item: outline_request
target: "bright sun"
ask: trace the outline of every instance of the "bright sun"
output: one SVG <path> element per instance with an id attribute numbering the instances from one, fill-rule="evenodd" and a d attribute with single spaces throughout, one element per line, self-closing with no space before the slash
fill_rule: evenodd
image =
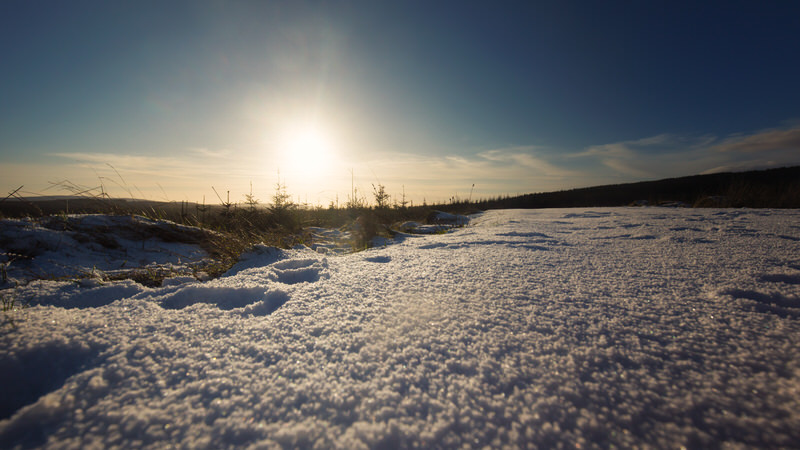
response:
<path id="1" fill-rule="evenodd" d="M 307 176 L 318 176 L 323 174 L 332 162 L 334 149 L 330 135 L 317 125 L 305 124 L 288 129 L 282 141 L 281 149 L 282 157 L 282 169 L 295 174 L 303 174 Z"/>

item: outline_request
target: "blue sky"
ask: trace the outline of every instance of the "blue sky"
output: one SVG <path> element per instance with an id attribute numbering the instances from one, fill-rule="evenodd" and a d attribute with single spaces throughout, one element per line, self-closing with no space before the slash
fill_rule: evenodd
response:
<path id="1" fill-rule="evenodd" d="M 412 2 L 96 2 L 4 1 L 0 5 L 0 189 L 46 194 L 67 193 L 54 184 L 65 180 L 91 188 L 102 184 L 111 194 L 165 200 L 215 198 L 211 186 L 239 197 L 253 187 L 256 196 L 266 201 L 279 177 L 299 200 L 323 204 L 348 195 L 352 178 L 364 196 L 379 182 L 395 196 L 403 190 L 416 201 L 466 197 L 474 183 L 476 198 L 734 170 L 800 165 L 800 2 Z"/>

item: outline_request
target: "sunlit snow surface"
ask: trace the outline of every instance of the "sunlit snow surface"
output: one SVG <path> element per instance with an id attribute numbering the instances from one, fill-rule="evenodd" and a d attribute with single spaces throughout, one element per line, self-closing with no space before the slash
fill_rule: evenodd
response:
<path id="1" fill-rule="evenodd" d="M 34 298 L 39 305 L 15 312 L 16 329 L 6 325 L 0 331 L 1 447 L 178 446 L 207 448 L 286 447 L 542 447 L 641 446 L 707 448 L 726 444 L 767 447 L 796 447 L 800 439 L 800 211 L 623 208 L 586 210 L 491 211 L 473 218 L 470 225 L 447 234 L 408 237 L 396 244 L 344 256 L 325 256 L 310 250 L 283 251 L 260 246 L 222 278 L 202 283 L 183 277 L 154 290 L 131 282 L 79 286 L 40 281 L 15 291 L 19 299 Z"/>

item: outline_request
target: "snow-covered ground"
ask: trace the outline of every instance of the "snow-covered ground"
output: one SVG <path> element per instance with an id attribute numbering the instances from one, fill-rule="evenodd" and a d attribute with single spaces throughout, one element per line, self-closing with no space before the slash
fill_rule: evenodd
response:
<path id="1" fill-rule="evenodd" d="M 0 447 L 156 447 L 243 448 L 542 447 L 643 446 L 704 448 L 725 446 L 796 447 L 800 441 L 800 211 L 612 208 L 492 211 L 473 217 L 469 226 L 444 234 L 405 236 L 393 245 L 342 256 L 328 256 L 312 251 L 258 247 L 221 278 L 201 283 L 188 276 L 166 281 L 161 288 L 148 288 L 130 281 L 85 283 L 42 281 L 2 292 L 37 306 L 13 312 L 15 327 L 0 328 Z"/>
<path id="2" fill-rule="evenodd" d="M 212 262 L 201 244 L 213 237 L 215 233 L 195 227 L 180 225 L 166 221 L 158 221 L 138 216 L 80 215 L 65 215 L 34 219 L 0 220 L 0 264 L 3 270 L 3 278 L 0 282 L 0 288 L 18 284 L 25 284 L 31 280 L 44 278 L 83 279 L 129 275 L 132 270 L 186 274 L 195 273 Z"/>

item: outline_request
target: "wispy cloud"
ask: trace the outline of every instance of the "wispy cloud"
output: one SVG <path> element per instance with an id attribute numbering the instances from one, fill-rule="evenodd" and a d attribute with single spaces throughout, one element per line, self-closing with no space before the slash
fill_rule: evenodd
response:
<path id="1" fill-rule="evenodd" d="M 108 165 L 127 170 L 139 170 L 159 172 L 166 169 L 169 170 L 180 164 L 176 158 L 167 156 L 151 156 L 108 153 L 66 152 L 61 153 L 52 153 L 50 156 L 66 160 L 71 164 L 89 167 Z"/>
<path id="2" fill-rule="evenodd" d="M 611 171 L 608 175 L 618 174 L 633 179 L 660 177 L 666 165 L 675 164 L 678 153 L 682 155 L 680 159 L 685 160 L 688 155 L 716 140 L 712 137 L 706 136 L 690 138 L 671 134 L 662 134 L 640 139 L 591 146 L 580 152 L 573 154 L 571 158 L 593 160 L 598 162 Z M 593 171 L 598 171 L 597 167 L 593 167 Z"/>
<path id="3" fill-rule="evenodd" d="M 46 185 L 34 188 L 52 190 L 52 183 L 58 184 L 67 181 L 73 184 L 90 187 L 103 184 L 112 190 L 111 195 L 128 196 L 130 191 L 147 198 L 185 198 L 189 194 L 193 200 L 198 199 L 198 192 L 211 192 L 211 186 L 216 185 L 218 189 L 222 186 L 244 192 L 248 189 L 249 181 L 260 176 L 260 164 L 251 157 L 243 156 L 234 157 L 230 150 L 214 151 L 206 149 L 189 149 L 167 155 L 125 154 L 93 152 L 60 152 L 50 154 L 51 164 L 38 164 L 36 169 L 21 165 L 21 169 L 28 179 L 45 178 Z M 36 177 L 31 176 L 31 172 L 38 173 Z"/>
<path id="4" fill-rule="evenodd" d="M 498 164 L 515 164 L 536 174 L 554 177 L 566 177 L 576 175 L 575 171 L 557 165 L 543 156 L 545 153 L 540 147 L 532 146 L 517 146 L 490 150 L 479 153 L 478 158 Z"/>
<path id="5" fill-rule="evenodd" d="M 631 157 L 644 152 L 652 153 L 654 149 L 674 148 L 682 139 L 674 135 L 665 134 L 634 140 L 624 141 L 613 143 L 590 146 L 583 151 L 573 155 L 577 157 L 588 156 L 594 156 L 606 158 L 624 158 Z"/>
<path id="6" fill-rule="evenodd" d="M 454 195 L 467 196 L 473 183 L 476 185 L 474 198 L 519 193 L 538 192 L 567 187 L 577 177 L 582 175 L 579 171 L 571 170 L 543 149 L 533 146 L 514 146 L 488 150 L 465 156 L 447 155 L 443 156 L 410 154 L 392 154 L 376 155 L 366 164 L 370 175 L 379 177 L 379 181 L 394 190 L 404 184 L 407 192 L 419 198 L 446 200 Z M 369 182 L 370 176 L 362 177 L 362 183 Z"/>
<path id="7" fill-rule="evenodd" d="M 800 164 L 800 125 L 790 128 L 766 130 L 750 134 L 738 134 L 720 138 L 711 135 L 697 136 L 683 136 L 672 134 L 665 134 L 634 140 L 591 146 L 571 156 L 577 160 L 590 160 L 597 161 L 609 170 L 608 177 L 619 176 L 631 179 L 658 178 L 727 171 L 741 171 Z"/>
<path id="8" fill-rule="evenodd" d="M 738 135 L 729 137 L 713 147 L 713 149 L 722 152 L 751 153 L 779 151 L 791 151 L 800 153 L 800 127 L 785 129 L 769 129 L 750 135 Z"/>
<path id="9" fill-rule="evenodd" d="M 607 167 L 617 172 L 636 178 L 641 178 L 645 179 L 657 177 L 656 172 L 651 169 L 647 169 L 637 166 L 636 162 L 632 161 L 627 161 L 620 159 L 607 159 L 602 163 Z"/>
<path id="10" fill-rule="evenodd" d="M 216 158 L 220 159 L 229 158 L 233 156 L 233 152 L 229 149 L 214 150 L 206 148 L 190 148 L 189 152 L 196 155 L 200 157 L 212 158 Z"/>
<path id="11" fill-rule="evenodd" d="M 254 162 L 247 157 L 241 156 L 233 158 L 229 151 L 213 152 L 206 149 L 191 149 L 187 151 L 164 156 L 105 153 L 69 152 L 51 154 L 51 156 L 69 161 L 73 165 L 86 168 L 111 167 L 121 172 L 128 173 L 176 178 L 196 178 L 217 173 L 225 173 L 234 177 Z"/>

